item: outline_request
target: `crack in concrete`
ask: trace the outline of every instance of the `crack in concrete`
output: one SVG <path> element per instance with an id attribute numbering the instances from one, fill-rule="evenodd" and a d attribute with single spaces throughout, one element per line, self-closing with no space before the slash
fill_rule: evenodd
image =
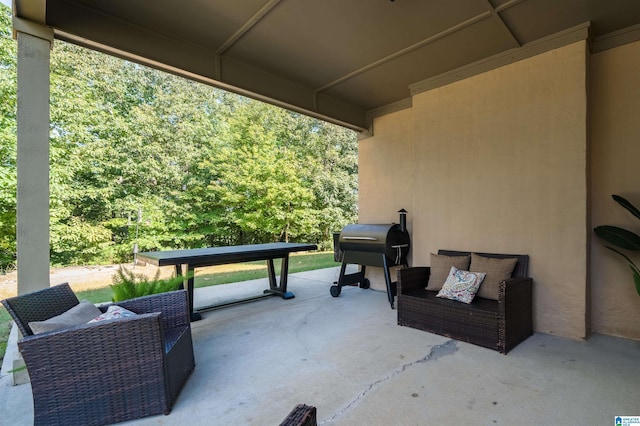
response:
<path id="1" fill-rule="evenodd" d="M 377 380 L 371 384 L 351 401 L 341 410 L 336 413 L 329 419 L 321 422 L 318 424 L 321 425 L 331 423 L 348 411 L 364 398 L 367 394 L 380 384 L 388 381 L 397 375 L 403 373 L 409 368 L 417 364 L 425 363 L 430 361 L 434 361 L 445 356 L 452 355 L 458 350 L 457 343 L 455 340 L 448 340 L 447 342 L 432 347 L 428 354 L 422 358 L 403 365 L 398 369 L 392 372 L 386 376 Z"/>

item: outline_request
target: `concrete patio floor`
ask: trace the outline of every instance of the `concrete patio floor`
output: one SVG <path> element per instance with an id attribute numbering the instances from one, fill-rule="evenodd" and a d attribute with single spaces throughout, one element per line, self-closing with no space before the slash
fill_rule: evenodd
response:
<path id="1" fill-rule="evenodd" d="M 577 341 L 536 333 L 505 356 L 493 351 L 410 328 L 396 326 L 396 310 L 391 310 L 385 292 L 346 287 L 339 298 L 330 297 L 329 286 L 338 278 L 338 267 L 289 275 L 289 288 L 297 297 L 288 301 L 276 297 L 205 312 L 201 321 L 192 323 L 196 368 L 183 389 L 170 415 L 151 417 L 125 423 L 132 425 L 278 425 L 299 402 L 317 406 L 318 424 L 343 425 L 426 425 L 449 424 L 496 425 L 615 425 L 614 416 L 640 416 L 640 342 L 598 335 L 586 341 Z M 9 376 L 0 377 L 0 424 L 27 425 L 34 421 L 30 385 L 11 386 Z M 195 301 L 197 306 L 241 293 L 259 294 L 267 285 L 265 279 L 196 290 Z"/>

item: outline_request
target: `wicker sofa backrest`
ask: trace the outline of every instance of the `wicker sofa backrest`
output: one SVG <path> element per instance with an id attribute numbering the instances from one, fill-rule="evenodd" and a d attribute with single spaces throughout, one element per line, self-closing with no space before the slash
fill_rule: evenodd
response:
<path id="1" fill-rule="evenodd" d="M 78 304 L 79 301 L 67 282 L 59 285 L 54 286 L 23 295 L 17 296 L 3 300 L 2 302 L 24 336 L 33 335 L 32 331 L 28 324 L 33 321 L 42 321 L 61 314 L 67 311 Z"/>
<path id="2" fill-rule="evenodd" d="M 487 253 L 473 252 L 481 256 L 493 258 L 517 258 L 518 260 L 512 274 L 512 278 L 524 278 L 528 277 L 528 266 L 529 256 L 527 255 L 505 254 Z M 442 249 L 438 251 L 438 254 L 450 256 L 463 256 L 468 255 L 472 252 L 455 251 L 451 250 L 442 250 Z"/>

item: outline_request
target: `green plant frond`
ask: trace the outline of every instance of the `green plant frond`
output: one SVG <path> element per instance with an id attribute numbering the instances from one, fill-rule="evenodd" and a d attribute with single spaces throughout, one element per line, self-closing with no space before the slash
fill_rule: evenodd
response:
<path id="1" fill-rule="evenodd" d="M 640 210 L 627 200 L 621 196 L 613 194 L 612 197 L 615 201 L 630 212 L 636 217 L 640 220 Z"/>
<path id="2" fill-rule="evenodd" d="M 640 250 L 640 236 L 630 231 L 616 226 L 606 225 L 594 227 L 594 233 L 608 243 L 624 249 L 636 251 Z"/>
<path id="3" fill-rule="evenodd" d="M 640 274 L 640 270 L 635 264 L 628 256 L 616 249 L 608 246 L 604 247 L 618 254 L 624 258 L 629 264 L 633 271 Z"/>
<path id="4" fill-rule="evenodd" d="M 179 276 L 166 279 L 159 279 L 160 275 L 159 268 L 151 281 L 143 274 L 136 274 L 132 271 L 129 271 L 121 265 L 119 269 L 113 278 L 113 284 L 110 286 L 113 292 L 113 302 L 117 302 L 134 298 L 155 294 L 177 290 L 185 279 L 191 278 L 194 274 L 190 274 L 185 277 Z"/>
<path id="5" fill-rule="evenodd" d="M 638 271 L 637 267 L 635 270 L 632 268 L 631 268 L 633 272 L 635 285 L 638 295 L 640 295 L 640 271 Z M 629 265 L 630 267 L 632 266 L 630 265 Z"/>
<path id="6" fill-rule="evenodd" d="M 599 237 L 606 242 L 622 249 L 636 251 L 640 250 L 640 236 L 633 232 L 616 226 L 606 225 L 594 227 L 594 233 Z M 640 295 L 640 270 L 636 264 L 625 254 L 618 250 L 610 246 L 603 246 L 616 253 L 624 258 L 628 263 L 628 265 L 632 272 L 637 293 Z M 640 210 L 622 196 L 614 194 L 612 196 L 613 200 L 619 204 L 637 218 L 640 219 Z"/>
<path id="7" fill-rule="evenodd" d="M 21 366 L 14 369 L 8 371 L 8 373 L 15 373 L 26 370 L 28 368 L 25 366 Z"/>

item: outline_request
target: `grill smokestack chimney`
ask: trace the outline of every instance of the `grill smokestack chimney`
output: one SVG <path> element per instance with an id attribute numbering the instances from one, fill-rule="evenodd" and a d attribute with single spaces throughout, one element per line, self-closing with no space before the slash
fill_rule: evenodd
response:
<path id="1" fill-rule="evenodd" d="M 399 215 L 400 225 L 401 231 L 404 232 L 406 231 L 406 218 L 407 212 L 404 208 L 398 211 Z"/>

